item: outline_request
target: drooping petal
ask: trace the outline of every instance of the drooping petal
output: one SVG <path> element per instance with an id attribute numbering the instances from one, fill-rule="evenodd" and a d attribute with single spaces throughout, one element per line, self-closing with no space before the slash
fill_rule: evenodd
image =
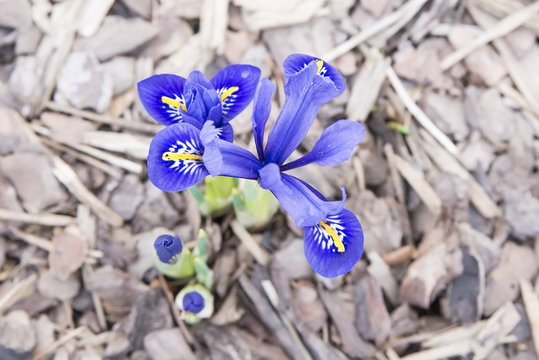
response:
<path id="1" fill-rule="evenodd" d="M 185 99 L 183 93 L 184 87 L 186 80 L 180 76 L 169 74 L 159 74 L 140 81 L 137 85 L 139 97 L 144 107 L 151 117 L 160 123 L 167 126 L 178 122 L 182 120 L 182 114 L 185 110 Z"/>
<path id="2" fill-rule="evenodd" d="M 174 261 L 175 258 L 180 255 L 182 251 L 183 245 L 179 237 L 175 237 L 171 235 L 165 234 L 157 237 L 154 243 L 154 248 L 156 252 L 157 256 L 161 262 L 168 264 Z"/>
<path id="3" fill-rule="evenodd" d="M 280 171 L 285 171 L 306 165 L 313 162 L 323 166 L 335 166 L 349 159 L 355 146 L 363 140 L 365 133 L 365 127 L 360 123 L 348 120 L 339 120 L 325 129 L 320 138 L 314 146 L 311 152 L 296 160 L 282 166 Z"/>
<path id="4" fill-rule="evenodd" d="M 301 71 L 309 65 L 310 63 L 315 62 L 317 66 L 317 74 L 327 82 L 332 84 L 335 90 L 331 92 L 331 98 L 339 95 L 345 90 L 345 80 L 337 69 L 324 61 L 318 58 L 309 55 L 301 54 L 292 54 L 288 56 L 283 65 L 284 68 L 285 80 Z"/>
<path id="5" fill-rule="evenodd" d="M 247 107 L 253 97 L 259 81 L 261 71 L 256 66 L 236 64 L 227 66 L 218 72 L 210 81 L 220 98 L 222 103 L 223 123 L 227 123 Z"/>
<path id="6" fill-rule="evenodd" d="M 215 128 L 211 122 L 207 122 L 204 127 L 201 133 L 201 140 L 205 147 L 203 159 L 205 165 L 207 169 L 212 176 L 226 176 L 250 179 L 258 179 L 258 170 L 262 165 L 260 161 L 250 152 L 235 144 L 219 139 L 219 132 L 221 128 Z"/>
<path id="7" fill-rule="evenodd" d="M 328 216 L 328 214 L 338 212 L 343 208 L 344 201 L 324 201 L 303 182 L 295 177 L 280 172 L 277 164 L 273 163 L 269 163 L 259 170 L 260 180 L 260 184 L 262 188 L 270 190 L 278 200 L 280 204 L 290 215 L 294 220 L 297 227 L 313 226 L 317 224 Z"/>
<path id="8" fill-rule="evenodd" d="M 265 154 L 265 162 L 274 162 L 282 166 L 285 161 L 301 142 L 310 128 L 315 118 L 320 106 L 334 97 L 340 94 L 341 89 L 336 87 L 334 82 L 331 79 L 323 77 L 318 74 L 318 62 L 312 61 L 302 69 L 289 75 L 286 81 L 285 88 L 285 101 L 282 109 L 276 121 L 269 134 Z"/>
<path id="9" fill-rule="evenodd" d="M 196 184 L 209 174 L 203 163 L 204 148 L 200 140 L 200 130 L 189 124 L 181 123 L 169 126 L 157 133 L 150 144 L 149 154 L 147 159 L 148 175 L 152 183 L 158 188 L 167 192 L 178 192 Z"/>
<path id="10" fill-rule="evenodd" d="M 307 260 L 313 269 L 319 274 L 328 278 L 333 278 L 348 273 L 359 260 L 363 252 L 363 231 L 360 222 L 353 213 L 343 208 L 339 213 L 329 216 L 314 226 L 305 227 L 304 232 L 304 249 Z"/>
<path id="11" fill-rule="evenodd" d="M 267 78 L 263 78 L 258 85 L 254 98 L 254 102 L 252 118 L 252 126 L 258 157 L 262 162 L 264 159 L 263 146 L 265 126 L 271 111 L 271 98 L 275 89 L 275 85 Z"/>

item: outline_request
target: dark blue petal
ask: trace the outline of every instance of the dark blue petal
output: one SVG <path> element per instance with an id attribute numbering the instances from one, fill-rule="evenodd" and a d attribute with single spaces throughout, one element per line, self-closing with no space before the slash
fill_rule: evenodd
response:
<path id="1" fill-rule="evenodd" d="M 259 81 L 261 71 L 256 67 L 249 65 L 243 65 L 238 64 L 227 66 L 221 70 L 211 79 L 211 83 L 217 92 L 222 102 L 223 123 L 228 122 L 244 110 L 251 101 L 253 97 Z"/>
<path id="2" fill-rule="evenodd" d="M 183 298 L 182 304 L 183 306 L 183 310 L 194 314 L 198 314 L 204 308 L 205 304 L 204 298 L 198 291 L 192 291 L 185 294 Z"/>
<path id="3" fill-rule="evenodd" d="M 177 256 L 181 254 L 183 246 L 181 240 L 177 237 L 170 235 L 161 235 L 155 240 L 154 244 L 154 248 L 158 257 L 161 262 L 166 263 L 171 263 Z"/>
<path id="4" fill-rule="evenodd" d="M 263 78 L 258 85 L 254 98 L 254 102 L 252 118 L 252 125 L 255 143 L 259 159 L 262 161 L 264 160 L 263 146 L 265 126 L 271 112 L 271 98 L 275 89 L 275 85 L 267 78 Z"/>
<path id="5" fill-rule="evenodd" d="M 253 154 L 237 145 L 220 139 L 219 134 L 221 130 L 214 127 L 211 122 L 207 122 L 204 127 L 201 133 L 201 140 L 205 147 L 203 159 L 205 165 L 207 169 L 212 176 L 226 176 L 250 179 L 258 179 L 258 170 L 263 165 Z"/>
<path id="6" fill-rule="evenodd" d="M 337 214 L 331 215 L 315 226 L 304 227 L 304 249 L 307 260 L 313 269 L 319 274 L 328 278 L 333 278 L 348 273 L 359 260 L 363 252 L 363 231 L 360 223 L 354 214 L 348 210 L 344 209 Z"/>
<path id="7" fill-rule="evenodd" d="M 192 71 L 188 76 L 185 85 L 186 90 L 185 93 L 193 91 L 196 87 L 201 87 L 205 89 L 211 89 L 212 87 L 211 83 L 205 77 L 202 72 L 198 71 Z"/>
<path id="8" fill-rule="evenodd" d="M 223 140 L 227 142 L 233 142 L 234 138 L 234 134 L 232 126 L 229 124 L 225 124 L 225 125 L 221 127 L 218 129 L 219 131 L 218 135 L 219 139 Z"/>
<path id="9" fill-rule="evenodd" d="M 331 98 L 339 95 L 345 90 L 345 80 L 337 69 L 324 61 L 315 57 L 303 54 L 290 54 L 283 64 L 285 76 L 285 80 L 301 71 L 313 62 L 317 63 L 317 74 L 327 82 L 332 84 L 335 90 L 331 92 Z"/>
<path id="10" fill-rule="evenodd" d="M 140 81 L 137 85 L 139 97 L 144 107 L 151 117 L 160 123 L 167 126 L 178 122 L 182 120 L 183 105 L 185 107 L 185 100 L 183 94 L 184 87 L 186 80 L 180 76 L 168 74 L 162 74 L 158 75 L 154 75 L 144 80 Z"/>
<path id="11" fill-rule="evenodd" d="M 320 138 L 315 145 L 310 153 L 296 160 L 282 166 L 281 171 L 289 170 L 315 162 L 323 166 L 335 166 L 349 159 L 355 146 L 363 140 L 365 133 L 365 127 L 360 123 L 347 120 L 339 120 L 325 129 Z"/>
<path id="12" fill-rule="evenodd" d="M 202 156 L 204 152 L 204 148 L 200 140 L 200 130 L 189 124 L 181 123 L 169 126 L 157 133 L 150 144 L 149 154 L 147 160 L 148 176 L 152 183 L 158 188 L 167 192 L 174 192 L 181 191 L 196 184 L 209 174 L 202 161 Z"/>
<path id="13" fill-rule="evenodd" d="M 343 207 L 345 201 L 326 201 L 322 198 L 303 182 L 295 177 L 281 173 L 277 164 L 269 163 L 259 170 L 260 180 L 260 184 L 262 188 L 270 190 L 278 200 L 280 204 L 290 215 L 294 220 L 297 227 L 313 226 L 317 224 L 328 216 L 328 214 L 339 212 Z"/>
<path id="14" fill-rule="evenodd" d="M 269 135 L 265 153 L 265 162 L 274 162 L 282 166 L 285 161 L 301 142 L 307 133 L 311 126 L 321 105 L 340 93 L 333 82 L 317 74 L 318 66 L 316 61 L 311 61 L 307 66 L 297 72 L 290 75 L 287 79 L 285 86 L 285 102 L 281 111 Z"/>

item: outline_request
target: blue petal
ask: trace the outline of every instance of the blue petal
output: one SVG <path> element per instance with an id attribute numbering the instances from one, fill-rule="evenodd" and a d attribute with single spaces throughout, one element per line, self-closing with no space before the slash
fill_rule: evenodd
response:
<path id="1" fill-rule="evenodd" d="M 200 131 L 192 125 L 181 123 L 169 126 L 157 133 L 150 144 L 149 154 L 147 160 L 148 176 L 152 183 L 158 188 L 167 192 L 174 192 L 181 191 L 196 184 L 209 174 L 202 161 L 202 156 L 204 152 L 204 148 L 200 140 Z M 170 157 L 166 160 L 162 157 Z M 181 159 L 183 153 L 183 159 Z"/>
<path id="2" fill-rule="evenodd" d="M 285 161 L 301 142 L 310 128 L 315 118 L 319 108 L 322 104 L 341 93 L 341 89 L 336 87 L 334 82 L 317 74 L 318 66 L 316 61 L 311 61 L 307 66 L 297 72 L 289 74 L 285 86 L 285 102 L 281 111 L 268 137 L 265 155 L 265 162 L 274 162 L 282 166 Z"/>
<path id="3" fill-rule="evenodd" d="M 198 314 L 204 308 L 205 304 L 204 298 L 198 291 L 192 291 L 185 294 L 183 298 L 182 304 L 183 306 L 183 310 L 194 314 Z"/>
<path id="4" fill-rule="evenodd" d="M 200 86 L 206 89 L 211 89 L 212 87 L 211 83 L 205 77 L 202 72 L 198 71 L 192 71 L 188 76 L 188 77 L 185 84 L 186 92 L 192 91 L 196 87 Z"/>
<path id="5" fill-rule="evenodd" d="M 283 64 L 285 76 L 285 80 L 301 71 L 313 62 L 321 61 L 320 66 L 317 63 L 317 74 L 327 82 L 333 85 L 334 89 L 331 93 L 331 98 L 338 96 L 345 90 L 345 80 L 337 69 L 324 61 L 312 56 L 301 54 L 290 54 Z"/>
<path id="6" fill-rule="evenodd" d="M 310 153 L 296 160 L 282 166 L 280 171 L 285 171 L 306 165 L 313 162 L 323 166 L 335 166 L 349 159 L 355 146 L 363 140 L 365 133 L 365 127 L 360 123 L 347 120 L 339 120 L 325 129 L 320 138 L 315 145 Z"/>
<path id="7" fill-rule="evenodd" d="M 253 97 L 259 81 L 261 71 L 256 67 L 249 65 L 243 65 L 238 64 L 227 66 L 221 70 L 211 79 L 211 83 L 219 96 L 222 102 L 223 123 L 228 122 L 244 110 L 251 101 Z"/>
<path id="8" fill-rule="evenodd" d="M 164 234 L 166 235 L 161 235 L 155 240 L 154 244 L 154 248 L 158 257 L 160 261 L 167 264 L 172 262 L 174 258 L 181 254 L 183 246 L 181 240 L 177 237 L 170 235 Z"/>
<path id="9" fill-rule="evenodd" d="M 137 85 L 139 97 L 144 107 L 151 117 L 160 123 L 167 126 L 178 122 L 182 120 L 182 109 L 163 102 L 163 97 L 165 97 L 182 104 L 185 105 L 185 100 L 183 94 L 184 87 L 186 80 L 180 76 L 168 74 L 161 74 L 152 76 L 139 82 Z"/>
<path id="10" fill-rule="evenodd" d="M 265 126 L 271 112 L 271 98 L 275 89 L 275 85 L 267 78 L 263 78 L 258 85 L 254 98 L 254 102 L 252 118 L 252 127 L 258 156 L 260 160 L 264 160 L 263 146 Z"/>
<path id="11" fill-rule="evenodd" d="M 319 274 L 325 277 L 332 278 L 348 273 L 360 259 L 363 252 L 363 231 L 360 223 L 354 214 L 348 210 L 344 209 L 338 213 L 329 216 L 317 225 L 304 228 L 304 249 L 307 260 L 313 269 Z M 339 251 L 339 240 L 342 244 L 341 251 Z M 338 239 L 337 242 L 333 240 L 336 235 Z"/>
<path id="12" fill-rule="evenodd" d="M 208 121 L 201 132 L 201 139 L 205 147 L 203 158 L 204 163 L 207 169 L 212 176 L 226 176 L 250 179 L 258 179 L 258 171 L 262 165 L 261 163 L 253 154 L 237 145 L 220 139 L 219 134 L 221 128 L 217 129 Z"/>
<path id="13" fill-rule="evenodd" d="M 280 204 L 290 215 L 294 220 L 297 227 L 313 226 L 317 224 L 328 216 L 328 214 L 339 212 L 343 207 L 345 201 L 327 201 L 311 190 L 312 188 L 300 180 L 292 176 L 280 172 L 277 164 L 269 163 L 259 170 L 260 180 L 260 184 L 262 188 L 270 190 L 278 200 Z"/>

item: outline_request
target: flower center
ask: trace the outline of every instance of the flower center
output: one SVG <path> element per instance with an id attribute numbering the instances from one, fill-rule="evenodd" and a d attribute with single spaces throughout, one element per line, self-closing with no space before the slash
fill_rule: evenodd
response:
<path id="1" fill-rule="evenodd" d="M 229 88 L 221 94 L 221 100 L 222 102 L 231 95 L 235 92 L 239 90 L 239 87 L 235 86 Z"/>
<path id="2" fill-rule="evenodd" d="M 162 102 L 177 109 L 178 109 L 181 107 L 184 112 L 187 112 L 186 106 L 182 103 L 169 97 L 163 96 L 162 95 L 161 100 Z"/>
<path id="3" fill-rule="evenodd" d="M 338 252 L 344 252 L 345 250 L 344 244 L 334 229 L 329 226 L 325 221 L 321 221 L 319 224 L 331 237 L 334 243 L 337 248 Z"/>
<path id="4" fill-rule="evenodd" d="M 202 161 L 202 155 L 196 154 L 190 154 L 174 152 L 166 152 L 162 154 L 162 159 L 166 161 L 190 160 L 197 160 Z"/>

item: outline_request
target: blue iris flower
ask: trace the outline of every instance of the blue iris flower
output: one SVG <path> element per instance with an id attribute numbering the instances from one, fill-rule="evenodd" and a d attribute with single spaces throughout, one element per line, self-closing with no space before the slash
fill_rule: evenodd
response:
<path id="1" fill-rule="evenodd" d="M 199 292 L 195 291 L 191 291 L 184 295 L 182 303 L 184 311 L 190 312 L 191 313 L 196 314 L 200 313 L 203 309 L 205 304 L 204 297 Z"/>
<path id="2" fill-rule="evenodd" d="M 214 135 L 225 141 L 232 142 L 233 132 L 229 121 L 246 108 L 253 98 L 260 76 L 260 69 L 249 65 L 231 65 L 222 69 L 209 82 L 200 71 L 193 71 L 186 79 L 176 75 L 166 74 L 154 75 L 138 83 L 139 96 L 144 107 L 155 120 L 166 126 L 152 140 L 147 161 L 149 178 L 155 186 L 164 191 L 175 192 L 183 190 L 200 182 L 208 173 L 203 162 L 204 147 L 200 140 L 200 131 L 209 120 L 215 128 Z"/>
<path id="3" fill-rule="evenodd" d="M 182 253 L 183 245 L 179 237 L 175 237 L 171 235 L 165 234 L 157 237 L 154 243 L 154 248 L 158 257 L 161 262 L 166 263 L 171 263 Z"/>
<path id="4" fill-rule="evenodd" d="M 217 136 L 218 128 L 210 121 L 205 123 L 198 139 L 205 147 L 203 159 L 206 168 L 212 176 L 227 176 L 258 180 L 262 187 L 271 191 L 294 220 L 297 226 L 304 228 L 304 249 L 307 260 L 316 272 L 325 277 L 335 277 L 350 271 L 360 258 L 363 251 L 363 233 L 360 223 L 354 214 L 344 208 L 345 192 L 341 201 L 329 201 L 307 183 L 284 172 L 312 163 L 324 166 L 335 166 L 349 159 L 354 147 L 361 142 L 365 133 L 364 127 L 359 123 L 346 120 L 337 121 L 325 130 L 311 152 L 296 160 L 284 163 L 305 137 L 315 118 L 320 106 L 343 92 L 345 85 L 342 75 L 333 67 L 321 60 L 307 55 L 295 54 L 285 59 L 285 102 L 268 136 L 267 145 L 263 148 L 264 130 L 271 108 L 271 100 L 275 87 L 268 79 L 262 79 L 255 90 L 252 124 L 258 158 L 248 151 Z"/>

